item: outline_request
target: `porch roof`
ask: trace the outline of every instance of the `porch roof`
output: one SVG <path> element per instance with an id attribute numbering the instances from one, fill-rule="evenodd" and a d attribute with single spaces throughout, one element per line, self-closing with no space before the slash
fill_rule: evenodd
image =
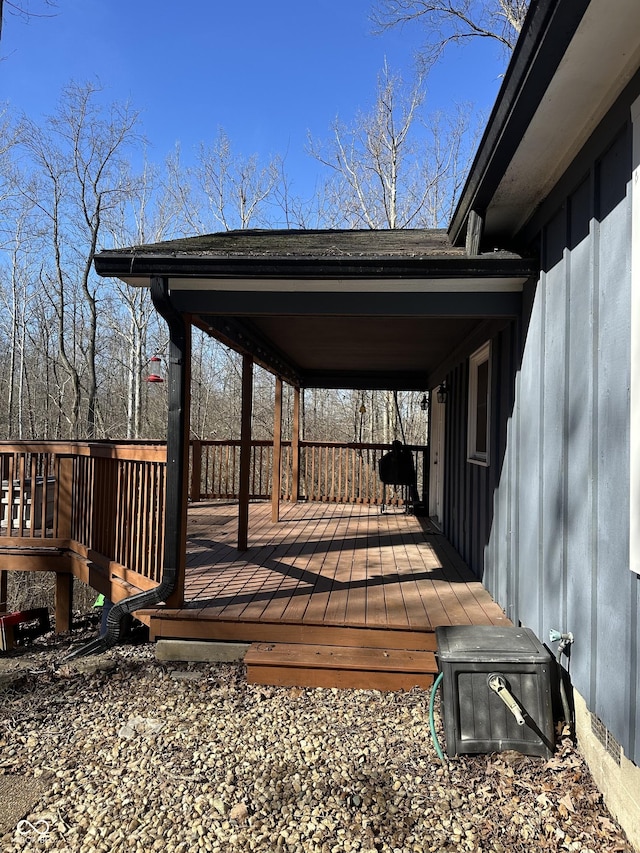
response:
<path id="1" fill-rule="evenodd" d="M 172 305 L 205 331 L 298 386 L 406 389 L 424 390 L 440 383 L 453 362 L 476 348 L 507 320 L 519 315 L 523 283 L 538 271 L 535 262 L 504 250 L 471 256 L 451 243 L 444 229 L 387 231 L 355 230 L 300 231 L 286 230 L 226 232 L 100 252 L 94 262 L 100 275 L 115 276 L 135 286 L 148 286 L 154 277 L 166 278 Z"/>

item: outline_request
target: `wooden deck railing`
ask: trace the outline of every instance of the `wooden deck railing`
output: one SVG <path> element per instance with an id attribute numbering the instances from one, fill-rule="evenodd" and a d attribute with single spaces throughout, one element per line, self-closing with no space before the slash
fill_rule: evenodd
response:
<path id="1" fill-rule="evenodd" d="M 114 593 L 114 599 L 128 594 L 127 589 L 149 589 L 161 580 L 163 557 L 166 445 L 117 442 L 62 442 L 0 442 L 1 501 L 0 506 L 0 587 L 6 583 L 5 569 L 55 570 L 60 573 L 72 572 L 99 590 Z M 290 499 L 297 492 L 300 498 L 312 501 L 376 504 L 401 504 L 403 494 L 382 486 L 378 474 L 378 460 L 390 447 L 380 444 L 300 442 L 299 485 L 295 490 L 291 442 L 282 443 L 282 499 Z M 240 441 L 193 441 L 191 446 L 190 479 L 191 500 L 238 498 Z M 270 441 L 253 441 L 251 459 L 250 490 L 252 499 L 268 499 L 271 494 L 273 447 Z M 413 446 L 418 496 L 424 497 L 426 486 L 426 447 Z"/>
<path id="2" fill-rule="evenodd" d="M 388 487 L 385 495 L 378 474 L 378 464 L 380 457 L 389 451 L 389 444 L 379 444 L 300 441 L 300 480 L 298 493 L 301 498 L 312 501 L 375 504 L 403 502 L 400 493 Z M 240 440 L 211 440 L 192 442 L 191 455 L 191 500 L 214 499 L 237 499 L 239 490 Z M 271 495 L 272 467 L 272 441 L 253 441 L 251 454 L 250 497 L 254 499 L 269 499 Z M 290 440 L 282 442 L 282 478 L 281 497 L 287 501 L 294 494 L 292 448 Z M 418 495 L 423 499 L 427 481 L 427 447 L 420 445 L 408 446 L 413 455 Z"/>
<path id="3" fill-rule="evenodd" d="M 71 512 L 71 536 L 74 546 L 84 557 L 122 580 L 141 588 L 153 586 L 161 580 L 163 551 L 166 445 L 148 446 L 119 444 L 79 447 L 73 459 L 73 487 Z"/>
<path id="4" fill-rule="evenodd" d="M 44 548 L 69 550 L 103 572 L 107 578 L 114 577 L 142 589 L 158 584 L 162 572 L 166 446 L 110 442 L 0 442 L 0 469 L 2 484 L 2 498 L 0 514 L 0 545 L 4 550 Z"/>

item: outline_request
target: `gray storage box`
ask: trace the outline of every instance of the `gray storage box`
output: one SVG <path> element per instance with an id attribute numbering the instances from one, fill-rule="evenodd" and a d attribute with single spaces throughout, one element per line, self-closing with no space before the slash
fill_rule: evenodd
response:
<path id="1" fill-rule="evenodd" d="M 464 753 L 484 753 L 515 750 L 528 755 L 550 756 L 554 748 L 554 728 L 552 707 L 551 678 L 554 660 L 532 631 L 525 628 L 485 626 L 451 626 L 436 628 L 439 666 L 443 674 L 442 695 L 447 754 L 451 756 Z M 488 686 L 491 675 L 501 675 L 508 691 L 515 698 L 516 710 L 524 720 L 523 726 L 496 692 Z"/>

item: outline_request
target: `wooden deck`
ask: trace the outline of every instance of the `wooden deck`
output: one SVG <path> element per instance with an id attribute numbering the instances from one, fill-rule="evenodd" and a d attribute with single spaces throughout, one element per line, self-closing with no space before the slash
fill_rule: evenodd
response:
<path id="1" fill-rule="evenodd" d="M 241 553 L 236 550 L 237 505 L 211 502 L 193 505 L 189 511 L 186 593 L 187 604 L 180 610 L 158 609 L 141 614 L 150 626 L 152 639 L 170 637 L 259 643 L 250 653 L 256 667 L 263 667 L 259 651 L 278 660 L 280 672 L 274 683 L 288 683 L 282 672 L 292 651 L 272 644 L 294 644 L 304 658 L 302 644 L 315 646 L 317 658 L 331 654 L 338 669 L 353 671 L 337 682 L 356 686 L 357 657 L 367 656 L 366 649 L 382 649 L 386 659 L 397 650 L 429 652 L 428 664 L 413 661 L 413 669 L 434 672 L 435 627 L 445 625 L 509 625 L 508 619 L 445 539 L 429 522 L 394 508 L 382 514 L 377 506 L 309 503 L 283 504 L 280 523 L 272 525 L 269 504 L 257 503 L 250 505 L 249 550 Z M 350 663 L 337 649 L 353 649 L 354 661 Z M 297 673 L 291 683 L 299 683 L 306 678 Z"/>

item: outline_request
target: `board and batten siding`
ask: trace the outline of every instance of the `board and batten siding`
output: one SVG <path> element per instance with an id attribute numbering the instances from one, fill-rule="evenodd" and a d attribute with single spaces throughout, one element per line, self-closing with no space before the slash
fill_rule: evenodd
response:
<path id="1" fill-rule="evenodd" d="M 466 421 L 467 365 L 461 365 L 451 374 L 452 406 L 447 408 L 445 532 L 513 622 L 529 627 L 548 644 L 550 628 L 574 634 L 569 668 L 573 684 L 631 759 L 640 764 L 640 679 L 638 655 L 640 644 L 640 579 L 629 567 L 631 322 L 632 168 L 632 122 L 628 119 L 616 127 L 598 153 L 574 163 L 572 187 L 560 196 L 539 232 L 541 275 L 525 291 L 521 331 L 515 323 L 492 342 L 492 438 L 496 451 L 487 469 L 466 462 Z M 521 338 L 521 364 L 513 346 Z"/>
<path id="2" fill-rule="evenodd" d="M 487 531 L 492 524 L 502 522 L 502 530 L 507 531 L 510 523 L 506 518 L 507 506 L 503 499 L 495 511 L 494 498 L 505 458 L 513 408 L 515 375 L 519 358 L 520 340 L 519 323 L 513 322 L 491 340 L 491 390 L 490 394 L 491 404 L 489 440 L 489 465 L 467 462 L 467 430 L 469 375 L 469 361 L 462 363 L 446 378 L 449 394 L 446 405 L 445 434 L 445 470 L 443 531 L 475 573 L 481 578 L 484 564 L 484 554 L 487 542 Z M 505 588 L 510 584 L 505 576 Z"/>

